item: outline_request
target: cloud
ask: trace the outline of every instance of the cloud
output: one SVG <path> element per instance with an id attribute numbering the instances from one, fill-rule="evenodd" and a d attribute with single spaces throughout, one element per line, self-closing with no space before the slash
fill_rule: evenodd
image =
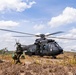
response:
<path id="1" fill-rule="evenodd" d="M 8 21 L 1 20 L 0 23 L 0 28 L 5 27 L 12 27 L 20 25 L 19 24 L 18 22 L 10 21 L 12 20 Z"/>
<path id="2" fill-rule="evenodd" d="M 74 28 L 70 30 L 66 33 L 62 35 L 58 36 L 59 37 L 67 38 L 76 39 L 76 28 Z M 76 41 L 76 40 L 70 40 L 64 39 L 66 40 L 62 39 L 64 40 L 63 43 L 67 43 L 64 41 L 71 42 L 69 41 L 73 42 L 71 41 Z M 59 40 L 60 40 L 60 39 L 59 38 Z"/>
<path id="3" fill-rule="evenodd" d="M 76 45 L 70 45 L 72 46 L 67 46 L 65 50 L 72 51 L 74 51 L 75 50 L 76 52 Z"/>
<path id="4" fill-rule="evenodd" d="M 76 40 L 76 28 L 73 28 L 66 33 L 68 34 L 62 35 L 61 36 L 61 37 L 70 38 L 75 38 Z"/>
<path id="5" fill-rule="evenodd" d="M 0 42 L 1 46 L 0 44 L 0 49 L 7 47 L 8 50 L 15 50 L 15 46 L 14 48 L 15 43 L 15 39 L 16 38 L 12 37 L 12 33 L 6 33 L 0 36 Z"/>
<path id="6" fill-rule="evenodd" d="M 2 32 L 0 31 L 1 32 L 0 35 L 1 35 L 0 38 L 0 45 L 1 43 L 0 49 L 6 47 L 7 47 L 12 50 L 14 49 L 15 39 L 15 37 L 12 37 L 12 33 Z M 19 26 L 19 23 L 11 20 L 8 21 L 2 20 L 0 22 L 0 28 L 10 28 Z"/>
<path id="7" fill-rule="evenodd" d="M 76 35 L 76 28 L 73 28 L 72 30 L 69 31 L 71 34 L 73 34 L 74 36 Z M 75 35 L 74 34 L 75 34 Z"/>
<path id="8" fill-rule="evenodd" d="M 25 2 L 21 0 L 0 0 L 0 11 L 13 10 L 19 12 L 25 11 L 23 10 L 33 7 L 31 6 L 37 2 L 34 1 L 28 3 L 28 4 Z"/>
<path id="9" fill-rule="evenodd" d="M 1 36 L 0 37 L 1 41 L 9 42 L 13 41 L 14 37 L 12 37 L 12 33 L 6 33 Z M 4 39 L 5 39 L 5 40 L 4 41 Z"/>
<path id="10" fill-rule="evenodd" d="M 64 25 L 70 24 L 71 23 L 76 22 L 76 9 L 71 7 L 66 7 L 61 14 L 55 17 L 51 17 L 53 18 L 48 22 L 48 25 L 52 27 L 53 28 L 54 27 L 58 27 Z"/>
<path id="11" fill-rule="evenodd" d="M 39 25 L 35 25 L 33 28 L 36 30 L 40 30 L 44 28 L 45 28 L 45 26 L 41 24 Z"/>

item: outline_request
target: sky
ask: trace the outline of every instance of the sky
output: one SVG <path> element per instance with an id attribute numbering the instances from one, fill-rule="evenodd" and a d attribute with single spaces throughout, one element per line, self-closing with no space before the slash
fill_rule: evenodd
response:
<path id="1" fill-rule="evenodd" d="M 64 33 L 53 35 L 53 36 L 57 37 L 72 38 L 76 38 L 76 3 L 75 5 L 76 1 L 76 0 L 0 0 L 0 28 L 12 30 L 23 32 L 35 34 L 42 33 L 44 34 L 51 33 L 59 31 L 63 31 Z M 15 45 L 16 41 L 19 41 L 21 44 L 26 45 L 33 44 L 35 41 L 36 37 L 12 37 L 13 36 L 19 35 L 20 36 L 20 35 L 24 36 L 21 34 L 8 32 L 0 31 L 0 49 L 4 49 L 3 48 L 7 47 L 8 50 L 15 50 Z M 76 40 L 69 40 L 59 39 L 51 38 L 53 39 L 66 51 L 71 51 L 71 49 L 75 49 L 76 51 Z"/>

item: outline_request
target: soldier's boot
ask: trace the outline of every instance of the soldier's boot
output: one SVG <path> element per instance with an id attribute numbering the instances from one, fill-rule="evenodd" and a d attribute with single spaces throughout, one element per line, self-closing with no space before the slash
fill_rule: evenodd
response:
<path id="1" fill-rule="evenodd" d="M 16 65 L 18 62 L 18 60 L 16 60 L 15 63 Z"/>

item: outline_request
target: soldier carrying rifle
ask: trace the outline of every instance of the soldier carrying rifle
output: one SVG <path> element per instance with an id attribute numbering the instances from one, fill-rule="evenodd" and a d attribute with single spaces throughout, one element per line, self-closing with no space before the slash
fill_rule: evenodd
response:
<path id="1" fill-rule="evenodd" d="M 13 59 L 16 60 L 15 64 L 20 63 L 21 63 L 20 58 L 20 57 L 23 53 L 23 50 L 20 43 L 16 43 L 17 47 L 16 46 L 16 51 L 14 55 Z"/>

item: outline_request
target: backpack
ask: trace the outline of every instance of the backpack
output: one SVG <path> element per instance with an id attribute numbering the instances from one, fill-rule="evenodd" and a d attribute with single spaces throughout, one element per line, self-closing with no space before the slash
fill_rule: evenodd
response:
<path id="1" fill-rule="evenodd" d="M 13 55 L 12 53 L 12 57 L 15 61 L 17 59 L 17 55 L 14 53 Z"/>

